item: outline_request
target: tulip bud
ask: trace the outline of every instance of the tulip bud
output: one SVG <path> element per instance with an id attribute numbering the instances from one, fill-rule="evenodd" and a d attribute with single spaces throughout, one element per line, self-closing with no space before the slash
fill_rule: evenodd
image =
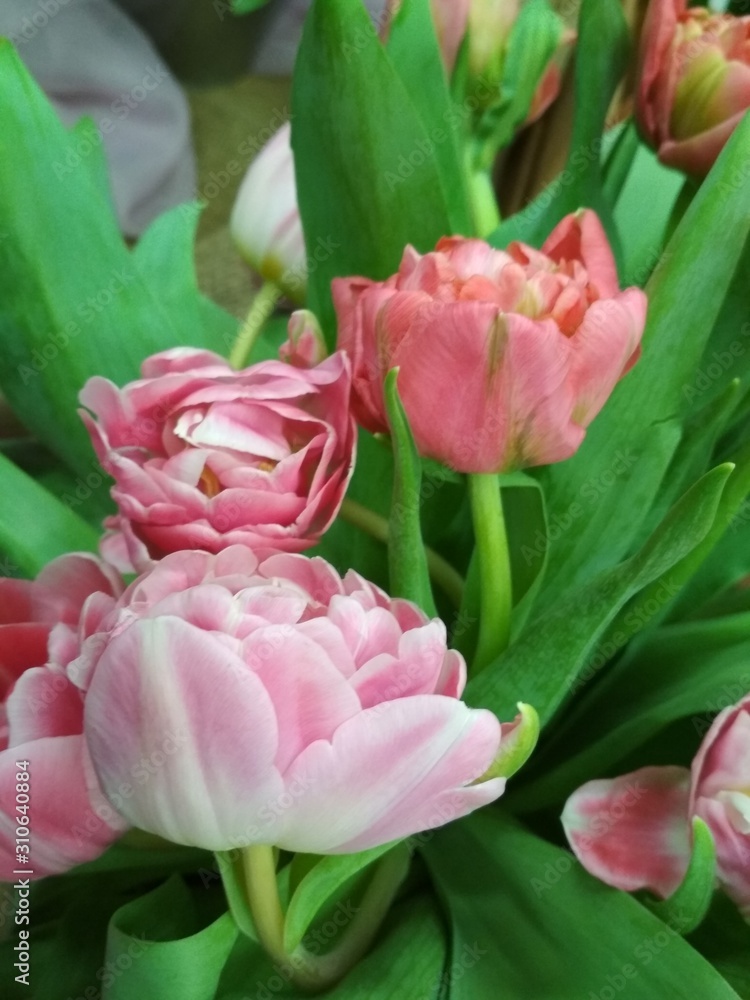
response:
<path id="1" fill-rule="evenodd" d="M 714 14 L 704 7 L 687 8 L 686 0 L 652 0 L 644 25 L 640 58 L 640 77 L 636 111 L 641 131 L 658 152 L 660 160 L 667 165 L 700 176 L 706 174 L 750 103 L 750 16 L 738 17 Z"/>
<path id="2" fill-rule="evenodd" d="M 288 339 L 279 349 L 279 356 L 281 360 L 301 368 L 311 368 L 320 363 L 328 356 L 327 345 L 320 325 L 315 315 L 308 310 L 296 310 L 290 318 L 288 325 Z"/>
<path id="3" fill-rule="evenodd" d="M 263 148 L 250 165 L 240 187 L 230 219 L 230 232 L 243 257 L 265 280 L 277 284 L 289 298 L 296 302 L 303 302 L 306 294 L 306 252 L 297 200 L 290 125 L 286 122 Z"/>

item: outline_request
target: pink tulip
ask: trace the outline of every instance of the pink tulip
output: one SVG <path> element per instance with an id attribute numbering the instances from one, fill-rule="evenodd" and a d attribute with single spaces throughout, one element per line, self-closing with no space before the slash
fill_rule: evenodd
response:
<path id="1" fill-rule="evenodd" d="M 601 224 L 593 212 L 585 211 L 564 218 L 539 251 L 516 242 L 502 252 L 477 239 L 445 238 L 425 257 L 407 247 L 398 273 L 382 283 L 356 277 L 333 280 L 333 295 L 339 321 L 339 344 L 352 358 L 354 407 L 359 422 L 371 432 L 388 430 L 383 394 L 383 377 L 393 366 L 400 369 L 399 390 L 420 453 L 465 473 L 489 473 L 560 461 L 573 455 L 584 438 L 585 429 L 600 410 L 620 377 L 636 362 L 645 320 L 646 296 L 637 288 L 620 291 L 614 260 Z"/>
<path id="2" fill-rule="evenodd" d="M 562 820 L 569 841 L 580 862 L 594 875 L 611 885 L 629 891 L 647 888 L 662 898 L 671 895 L 683 880 L 691 854 L 691 818 L 698 817 L 708 824 L 716 844 L 719 884 L 750 920 L 750 695 L 719 714 L 708 732 L 689 770 L 681 767 L 648 767 L 616 779 L 589 782 L 573 794 L 566 805 Z"/>
<path id="3" fill-rule="evenodd" d="M 123 590 L 119 578 L 91 555 L 75 554 L 58 558 L 47 566 L 35 581 L 0 578 L 0 881 L 15 881 L 14 871 L 25 870 L 33 879 L 63 871 L 98 856 L 122 831 L 125 826 L 99 790 L 83 736 L 83 694 L 68 677 L 65 666 L 79 654 L 77 627 L 83 608 L 110 601 Z M 31 838 L 21 837 L 17 849 L 17 828 L 28 820 Z"/>
<path id="4" fill-rule="evenodd" d="M 116 566 L 143 569 L 167 552 L 198 547 L 215 552 L 231 544 L 243 543 L 262 552 L 299 551 L 314 544 L 337 515 L 353 468 L 356 436 L 349 410 L 350 374 L 346 357 L 337 353 L 316 367 L 304 369 L 276 361 L 266 361 L 238 372 L 231 369 L 224 359 L 210 353 L 182 347 L 147 358 L 142 367 L 143 378 L 120 389 L 101 377 L 90 378 L 79 398 L 97 419 L 83 415 L 102 465 L 115 480 L 112 493 L 119 507 L 119 516 L 107 524 L 116 532 L 105 541 L 103 551 Z"/>
<path id="5" fill-rule="evenodd" d="M 232 547 L 215 556 L 196 551 L 171 554 L 129 587 L 115 611 L 84 645 L 75 673 L 87 690 L 85 724 L 89 747 L 101 784 L 130 823 L 176 842 L 215 850 L 269 843 L 288 850 L 322 854 L 359 851 L 447 822 L 498 798 L 505 788 L 503 776 L 477 783 L 497 757 L 502 738 L 500 722 L 488 711 L 470 709 L 458 699 L 466 682 L 463 657 L 446 648 L 446 628 L 406 601 L 391 599 L 351 570 L 343 580 L 325 560 L 282 554 L 261 562 L 245 547 Z M 149 776 L 140 783 L 132 781 L 136 768 L 145 760 Z"/>
<path id="6" fill-rule="evenodd" d="M 307 271 L 305 242 L 298 210 L 290 125 L 287 121 L 260 151 L 249 166 L 238 192 L 230 219 L 230 232 L 244 258 L 263 278 L 276 284 L 294 301 L 303 303 L 306 293 Z"/>
<path id="7" fill-rule="evenodd" d="M 687 7 L 687 0 L 651 0 L 643 30 L 640 57 L 640 77 L 637 96 L 636 112 L 641 131 L 658 152 L 660 160 L 666 165 L 700 176 L 708 172 L 736 125 L 750 105 L 750 16 L 739 17 L 715 14 L 703 7 Z"/>

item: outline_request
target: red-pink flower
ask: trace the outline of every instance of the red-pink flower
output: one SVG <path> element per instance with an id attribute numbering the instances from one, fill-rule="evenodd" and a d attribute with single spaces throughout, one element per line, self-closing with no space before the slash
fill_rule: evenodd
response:
<path id="1" fill-rule="evenodd" d="M 198 548 L 216 552 L 230 544 L 243 543 L 262 552 L 299 551 L 314 544 L 336 516 L 353 468 L 356 434 L 349 410 L 350 374 L 347 359 L 338 353 L 309 370 L 270 360 L 239 371 L 232 370 L 224 359 L 208 352 L 181 347 L 150 357 L 142 366 L 143 378 L 120 389 L 102 377 L 91 378 L 79 397 L 96 419 L 83 415 L 101 463 L 115 481 L 112 493 L 119 507 L 119 516 L 108 524 L 116 533 L 105 541 L 104 552 L 117 566 L 143 569 L 169 551 Z"/>
<path id="2" fill-rule="evenodd" d="M 458 699 L 466 682 L 463 657 L 446 648 L 446 628 L 406 601 L 393 600 L 352 571 L 342 580 L 327 562 L 298 555 L 276 555 L 261 562 L 245 547 L 231 547 L 216 556 L 194 551 L 171 554 L 129 587 L 118 606 L 85 644 L 71 672 L 87 692 L 85 725 L 89 748 L 102 785 L 131 824 L 177 842 L 217 850 L 272 843 L 288 850 L 320 854 L 360 851 L 455 819 L 502 795 L 505 779 L 499 776 L 476 784 L 497 757 L 502 737 L 500 722 L 488 711 L 470 709 Z M 140 761 L 154 762 L 145 781 L 133 783 L 132 776 Z"/>
<path id="3" fill-rule="evenodd" d="M 451 238 L 441 240 L 435 251 L 424 256 L 407 246 L 398 274 L 381 283 L 355 277 L 333 280 L 333 295 L 339 321 L 339 346 L 352 356 L 354 412 L 363 426 L 374 432 L 388 431 L 382 383 L 388 369 L 399 367 L 399 390 L 419 451 L 462 472 L 487 473 L 560 461 L 577 451 L 587 427 L 605 403 L 617 381 L 636 361 L 645 320 L 646 297 L 637 287 L 620 292 L 614 260 L 601 224 L 592 211 L 565 217 L 539 251 L 518 242 L 500 251 L 479 240 Z"/>
<path id="4" fill-rule="evenodd" d="M 124 825 L 103 796 L 94 775 L 83 735 L 83 696 L 65 672 L 68 662 L 79 654 L 78 624 L 82 609 L 111 600 L 122 591 L 121 581 L 103 564 L 85 553 L 64 556 L 50 563 L 34 581 L 0 578 L 0 881 L 15 881 L 14 870 L 25 869 L 35 878 L 62 871 L 98 856 L 123 830 Z M 28 826 L 32 835 L 19 841 L 26 846 L 17 848 L 18 826 Z"/>
<path id="5" fill-rule="evenodd" d="M 641 131 L 658 152 L 660 160 L 667 165 L 701 176 L 708 172 L 734 128 L 750 105 L 750 16 L 738 17 L 716 14 L 704 7 L 687 7 L 687 0 L 651 0 L 642 34 L 636 112 Z"/>
<path id="6" fill-rule="evenodd" d="M 570 796 L 563 814 L 563 825 L 574 852 L 588 870 L 609 884 L 628 891 L 648 888 L 662 898 L 671 895 L 683 880 L 691 854 L 691 819 L 698 816 L 709 826 L 716 845 L 719 884 L 750 920 L 750 695 L 717 715 L 695 758 L 690 771 L 681 767 L 648 767 L 616 779 L 591 781 Z"/>

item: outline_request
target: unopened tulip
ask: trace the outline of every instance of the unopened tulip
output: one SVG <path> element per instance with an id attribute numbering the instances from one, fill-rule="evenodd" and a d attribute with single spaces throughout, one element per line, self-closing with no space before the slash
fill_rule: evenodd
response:
<path id="1" fill-rule="evenodd" d="M 181 549 L 203 548 L 214 552 L 237 542 L 266 553 L 302 550 L 314 544 L 338 514 L 354 464 L 356 429 L 349 411 L 350 375 L 348 360 L 339 352 L 315 367 L 303 369 L 280 361 L 265 361 L 240 371 L 232 370 L 224 359 L 208 352 L 181 347 L 154 356 L 142 363 L 143 378 L 120 389 L 102 377 L 90 378 L 79 398 L 95 417 L 82 414 L 103 467 L 116 480 L 112 492 L 120 511 L 107 525 L 113 532 L 102 545 L 107 558 L 122 569 L 144 569 L 163 554 Z"/>
<path id="2" fill-rule="evenodd" d="M 593 874 L 609 884 L 628 891 L 647 888 L 660 897 L 668 897 L 676 890 L 686 873 L 691 853 L 691 819 L 697 816 L 708 825 L 716 844 L 718 881 L 723 889 L 734 900 L 746 919 L 750 919 L 750 695 L 717 715 L 689 770 L 681 767 L 648 767 L 616 779 L 592 781 L 575 792 L 566 805 L 562 819 L 569 842 L 582 864 Z"/>
<path id="3" fill-rule="evenodd" d="M 441 240 L 435 251 L 422 256 L 408 246 L 397 274 L 381 283 L 362 278 L 335 279 L 332 292 L 339 320 L 339 347 L 352 356 L 354 412 L 363 426 L 374 433 L 388 431 L 383 392 L 383 378 L 390 368 L 399 367 L 399 391 L 419 452 L 467 474 L 498 472 L 560 461 L 573 455 L 584 438 L 586 427 L 601 409 L 618 380 L 637 359 L 645 320 L 646 297 L 637 287 L 620 291 L 613 256 L 598 218 L 590 210 L 564 218 L 539 251 L 516 242 L 501 252 L 478 240 L 451 238 Z"/>
<path id="4" fill-rule="evenodd" d="M 443 59 L 448 75 L 452 75 L 462 43 L 467 39 L 468 97 L 483 105 L 493 103 L 500 95 L 510 34 L 521 10 L 521 0 L 431 0 L 432 15 Z M 575 32 L 563 31 L 558 50 L 552 58 L 540 81 L 525 123 L 532 123 L 544 112 L 559 94 L 564 66 L 570 53 L 575 36 Z M 386 22 L 386 33 L 391 20 L 402 6 L 402 0 L 389 0 L 389 16 Z"/>
<path id="5" fill-rule="evenodd" d="M 196 551 L 169 555 L 130 587 L 109 619 L 81 650 L 80 678 L 90 678 L 86 700 L 86 733 L 96 772 L 106 790 L 131 824 L 176 842 L 216 850 L 271 844 L 292 851 L 321 854 L 361 851 L 448 822 L 500 797 L 506 778 L 486 775 L 498 755 L 503 737 L 500 722 L 487 710 L 472 710 L 459 700 L 466 680 L 463 657 L 446 648 L 446 627 L 407 602 L 393 599 L 351 571 L 343 580 L 325 560 L 280 554 L 261 562 L 245 547 L 232 547 L 215 556 Z M 142 761 L 153 761 L 147 780 L 132 783 L 134 769 Z M 129 798 L 118 794 L 124 783 L 136 784 Z M 514 725 L 508 738 L 518 740 Z"/>
<path id="6" fill-rule="evenodd" d="M 231 235 L 246 261 L 266 280 L 276 285 L 293 301 L 303 302 L 306 294 L 306 249 L 297 203 L 296 185 L 289 123 L 285 123 L 260 151 L 250 165 L 239 189 L 230 220 Z"/>
<path id="7" fill-rule="evenodd" d="M 86 553 L 64 556 L 50 563 L 34 581 L 0 578 L 0 881 L 15 881 L 17 870 L 24 870 L 33 878 L 58 873 L 98 856 L 125 829 L 125 824 L 103 796 L 97 784 L 83 736 L 83 695 L 66 673 L 67 664 L 79 654 L 78 625 L 81 614 L 103 601 L 109 606 L 122 589 L 121 582 L 105 565 Z M 30 837 L 19 836 L 18 827 L 30 829 Z"/>
<path id="8" fill-rule="evenodd" d="M 708 172 L 736 125 L 750 105 L 750 16 L 738 17 L 714 13 L 703 7 L 687 7 L 687 0 L 651 0 L 643 30 L 640 57 L 640 75 L 637 97 L 636 112 L 641 131 L 658 152 L 660 160 L 666 165 L 700 176 Z"/>

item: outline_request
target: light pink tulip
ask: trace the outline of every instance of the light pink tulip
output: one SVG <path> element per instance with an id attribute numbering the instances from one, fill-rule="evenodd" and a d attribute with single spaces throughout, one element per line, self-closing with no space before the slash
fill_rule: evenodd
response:
<path id="1" fill-rule="evenodd" d="M 316 367 L 305 369 L 270 360 L 239 371 L 232 370 L 223 359 L 209 352 L 180 348 L 153 356 L 142 364 L 143 378 L 120 389 L 101 377 L 89 379 L 79 399 L 97 418 L 82 414 L 103 467 L 116 480 L 112 492 L 119 508 L 119 516 L 107 524 L 115 533 L 104 542 L 103 551 L 118 567 L 143 569 L 166 553 L 182 549 L 202 548 L 213 552 L 239 542 L 264 553 L 302 550 L 314 544 L 335 518 L 353 468 L 356 434 L 349 410 L 350 378 L 348 360 L 337 353 Z"/>
<path id="2" fill-rule="evenodd" d="M 387 370 L 399 367 L 399 391 L 420 453 L 465 473 L 489 473 L 560 461 L 573 455 L 581 443 L 587 426 L 603 406 L 618 380 L 636 361 L 645 320 L 646 297 L 637 287 L 620 292 L 613 256 L 598 218 L 589 210 L 564 218 L 539 251 L 516 242 L 502 252 L 477 239 L 445 238 L 433 252 L 421 257 L 411 246 L 406 248 L 398 274 L 381 283 L 362 278 L 335 279 L 332 288 L 339 321 L 339 347 L 352 356 L 354 412 L 363 426 L 375 433 L 388 430 L 382 384 Z"/>
<path id="3" fill-rule="evenodd" d="M 294 301 L 302 303 L 306 295 L 307 274 L 305 241 L 298 209 L 290 124 L 286 122 L 260 151 L 249 166 L 238 192 L 230 219 L 230 232 L 244 258 L 263 278 L 276 284 Z"/>
<path id="4" fill-rule="evenodd" d="M 702 177 L 708 172 L 736 125 L 750 106 L 750 16 L 739 17 L 715 14 L 703 7 L 687 7 L 687 0 L 651 0 L 642 34 L 636 113 L 642 133 L 658 152 L 660 160 L 667 165 Z"/>
<path id="5" fill-rule="evenodd" d="M 98 856 L 122 831 L 125 825 L 103 796 L 94 775 L 83 735 L 83 695 L 67 676 L 66 665 L 79 654 L 77 627 L 83 609 L 102 600 L 110 602 L 123 590 L 118 577 L 91 555 L 76 554 L 62 557 L 49 564 L 34 582 L 0 578 L 0 881 L 15 881 L 14 871 L 27 870 L 33 879 L 63 871 Z M 18 815 L 28 819 L 31 833 L 29 853 L 16 849 Z M 20 789 L 29 798 L 17 800 L 18 773 L 29 773 L 28 790 Z M 30 858 L 26 863 L 17 859 L 21 856 Z"/>
<path id="6" fill-rule="evenodd" d="M 648 767 L 616 779 L 591 781 L 570 796 L 563 814 L 563 823 L 569 842 L 580 861 L 590 872 L 609 884 L 628 891 L 646 888 L 663 898 L 672 894 L 684 877 L 691 854 L 691 819 L 699 816 L 709 827 L 716 843 L 719 884 L 734 901 L 746 918 L 750 920 L 750 695 L 715 718 L 689 770 L 681 767 Z"/>
<path id="7" fill-rule="evenodd" d="M 504 777 L 477 783 L 497 757 L 502 738 L 500 722 L 488 711 L 469 709 L 459 698 L 466 680 L 463 657 L 446 648 L 446 628 L 406 601 L 392 599 L 351 571 L 343 580 L 324 560 L 281 554 L 261 562 L 245 547 L 232 547 L 215 556 L 198 551 L 169 555 L 128 589 L 117 607 L 85 644 L 73 673 L 87 690 L 85 727 L 90 750 L 101 784 L 131 823 L 176 842 L 216 850 L 270 843 L 288 850 L 322 854 L 359 851 L 445 823 L 498 798 L 504 790 Z M 148 779 L 135 784 L 131 777 L 141 761 L 150 762 Z M 120 794 L 125 784 L 133 786 L 128 797 Z"/>

